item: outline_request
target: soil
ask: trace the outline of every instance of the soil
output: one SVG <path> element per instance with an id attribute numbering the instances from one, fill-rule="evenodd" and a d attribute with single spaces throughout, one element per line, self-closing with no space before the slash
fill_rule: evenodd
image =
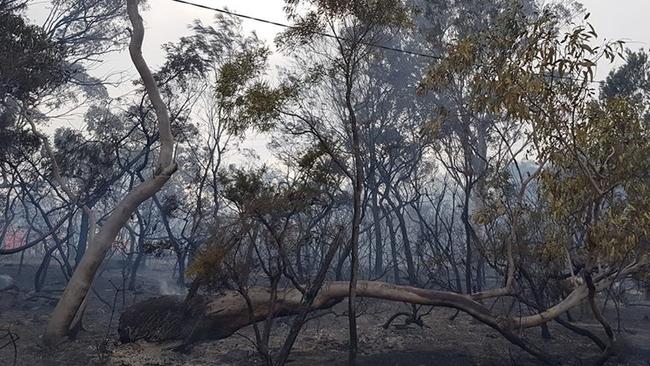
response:
<path id="1" fill-rule="evenodd" d="M 57 276 L 58 269 L 53 268 L 43 291 L 34 294 L 32 281 L 36 265 L 24 265 L 18 277 L 16 264 L 0 262 L 0 274 L 13 276 L 18 288 L 0 292 L 0 338 L 9 330 L 20 338 L 16 342 L 16 365 L 77 366 L 237 365 L 262 365 L 256 353 L 252 328 L 245 329 L 227 339 L 196 344 L 189 353 L 180 353 L 170 350 L 171 346 L 142 343 L 120 344 L 117 339 L 116 328 L 121 310 L 137 301 L 173 290 L 170 270 L 148 269 L 141 274 L 137 291 L 116 291 L 122 287 L 121 269 L 108 268 L 94 286 L 104 302 L 92 295 L 84 320 L 84 329 L 75 340 L 64 341 L 54 350 L 46 350 L 39 340 L 48 318 L 64 285 L 63 279 Z M 403 318 L 398 318 L 389 329 L 381 326 L 393 313 L 411 309 L 403 304 L 363 300 L 360 305 L 361 314 L 358 320 L 360 344 L 359 366 L 417 366 L 424 365 L 449 366 L 472 365 L 537 365 L 541 363 L 505 340 L 497 332 L 462 313 L 450 321 L 454 310 L 437 308 L 423 318 L 426 327 L 401 325 Z M 330 366 L 346 365 L 348 338 L 346 304 L 342 303 L 330 310 L 321 312 L 303 328 L 291 354 L 289 365 Z M 616 353 L 606 365 L 650 366 L 650 306 L 634 306 L 621 308 L 621 329 L 616 334 Z M 598 357 L 599 349 L 588 339 L 566 330 L 557 323 L 550 323 L 551 340 L 542 339 L 539 329 L 529 329 L 520 335 L 568 365 L 591 365 Z M 0 340 L 0 365 L 13 365 L 14 347 L 6 336 Z M 276 329 L 271 339 L 273 347 L 280 347 L 292 321 L 286 318 L 277 321 Z M 604 339 L 604 333 L 594 321 L 585 317 L 574 324 L 590 329 Z M 611 304 L 606 314 L 613 327 L 617 328 L 616 314 Z"/>

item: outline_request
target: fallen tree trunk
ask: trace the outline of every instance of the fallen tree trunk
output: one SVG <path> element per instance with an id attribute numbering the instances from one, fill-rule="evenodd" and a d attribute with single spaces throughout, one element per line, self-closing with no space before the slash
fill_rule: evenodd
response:
<path id="1" fill-rule="evenodd" d="M 240 329 L 267 318 L 272 308 L 274 317 L 279 317 L 299 314 L 305 310 L 312 311 L 331 307 L 349 296 L 349 282 L 335 281 L 324 284 L 311 304 L 307 309 L 301 292 L 294 288 L 278 289 L 274 303 L 270 304 L 271 290 L 267 288 L 255 287 L 248 289 L 247 295 L 250 300 L 250 307 L 240 292 L 228 290 L 212 295 L 196 295 L 187 300 L 180 296 L 164 296 L 146 300 L 125 310 L 120 319 L 118 330 L 120 340 L 124 343 L 142 340 L 159 343 L 172 341 L 184 348 L 196 341 L 222 339 L 230 336 Z M 539 313 L 521 317 L 500 316 L 493 313 L 477 300 L 486 298 L 479 294 L 477 299 L 472 295 L 402 286 L 376 281 L 360 281 L 357 285 L 357 296 L 424 305 L 452 308 L 462 311 L 496 330 L 512 343 L 549 364 L 555 363 L 551 358 L 516 335 L 515 330 L 539 326 L 555 319 L 587 298 L 589 291 L 586 284 L 579 285 L 561 302 Z M 596 291 L 605 290 L 614 280 L 620 280 L 630 274 L 647 269 L 648 257 L 617 271 L 594 276 L 593 286 Z"/>
<path id="2" fill-rule="evenodd" d="M 228 337 L 238 330 L 266 318 L 269 313 L 271 292 L 268 288 L 254 287 L 249 289 L 248 294 L 252 302 L 253 316 L 251 316 L 244 298 L 236 291 L 229 290 L 213 295 L 197 295 L 187 302 L 180 296 L 165 296 L 148 299 L 129 308 L 121 315 L 118 331 L 122 342 L 131 342 L 142 339 L 151 342 L 180 341 L 186 344 L 201 340 L 220 339 Z M 514 318 L 495 315 L 469 295 L 443 291 L 436 291 L 375 281 L 358 281 L 358 296 L 417 304 L 454 308 L 464 312 L 498 331 L 512 342 L 518 343 L 519 339 L 511 332 L 516 329 L 533 327 L 552 320 L 566 310 L 580 303 L 588 294 L 584 285 L 579 287 L 561 303 L 539 314 Z M 309 309 L 309 311 L 328 308 L 346 298 L 349 293 L 349 282 L 337 281 L 324 284 Z M 278 317 L 298 314 L 303 310 L 303 295 L 297 288 L 278 289 L 276 302 L 273 306 L 274 316 Z M 598 287 L 602 288 L 606 284 L 601 282 Z"/>
<path id="3" fill-rule="evenodd" d="M 152 342 L 159 342 L 179 340 L 189 343 L 200 340 L 227 338 L 238 330 L 266 318 L 272 308 L 276 317 L 299 314 L 304 308 L 303 293 L 294 288 L 278 289 L 277 298 L 272 307 L 270 302 L 271 294 L 270 288 L 254 287 L 249 289 L 247 294 L 251 301 L 252 315 L 243 296 L 236 291 L 228 290 L 212 295 L 196 295 L 188 301 L 179 296 L 163 296 L 143 301 L 125 310 L 121 316 L 118 330 L 121 342 L 130 342 L 142 339 Z M 518 344 L 518 339 L 512 331 L 541 325 L 553 320 L 587 298 L 589 292 L 586 284 L 579 285 L 561 302 L 539 313 L 521 317 L 500 316 L 493 313 L 472 295 L 424 289 L 408 286 L 403 286 L 376 281 L 359 281 L 357 288 L 357 296 L 414 304 L 446 307 L 460 310 L 498 331 L 513 343 Z M 349 293 L 349 283 L 344 281 L 325 282 L 308 311 L 328 308 L 346 298 Z M 620 280 L 630 274 L 647 268 L 649 262 L 645 259 L 628 266 L 618 272 L 594 276 L 593 284 L 596 292 L 604 290 L 615 280 Z"/>
<path id="4" fill-rule="evenodd" d="M 239 329 L 265 319 L 272 308 L 276 317 L 299 314 L 303 309 L 303 294 L 298 290 L 293 288 L 277 290 L 276 299 L 271 307 L 271 289 L 255 287 L 250 289 L 247 294 L 251 302 L 252 314 L 243 296 L 235 291 L 225 291 L 217 295 L 207 296 L 195 295 L 189 302 L 178 296 L 165 296 L 150 299 L 128 308 L 121 316 L 118 331 L 121 341 L 126 343 L 141 340 L 158 343 L 176 341 L 175 348 L 182 349 L 196 341 L 227 338 Z M 521 324 L 512 318 L 495 316 L 485 307 L 467 295 L 450 292 L 429 290 L 374 281 L 359 281 L 357 288 L 357 296 L 426 305 L 439 306 L 459 309 L 501 333 L 509 341 L 548 364 L 558 364 L 545 353 L 516 336 L 513 329 Z M 309 309 L 314 310 L 329 308 L 349 295 L 349 282 L 329 282 L 322 287 Z"/>
<path id="5" fill-rule="evenodd" d="M 254 319 L 251 318 L 245 299 L 238 291 L 229 290 L 212 296 L 196 295 L 188 302 L 181 296 L 163 296 L 149 299 L 127 308 L 121 315 L 118 330 L 120 341 L 126 343 L 142 339 L 151 342 L 181 341 L 188 343 L 202 340 L 227 338 L 239 329 L 265 319 L 269 314 L 271 290 L 264 288 L 251 288 L 248 293 L 254 309 Z M 279 289 L 277 297 L 277 301 L 273 307 L 276 317 L 288 316 L 298 314 L 303 308 L 301 307 L 302 293 L 295 289 Z M 328 308 L 343 300 L 346 296 L 329 297 L 323 296 L 321 290 L 309 310 L 315 310 Z M 342 282 L 347 286 L 348 282 Z"/>

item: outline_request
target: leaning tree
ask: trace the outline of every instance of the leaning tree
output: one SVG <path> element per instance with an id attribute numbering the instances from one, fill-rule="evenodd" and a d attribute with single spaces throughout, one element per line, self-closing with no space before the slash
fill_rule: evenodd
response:
<path id="1" fill-rule="evenodd" d="M 118 234 L 140 203 L 153 196 L 169 179 L 176 169 L 176 165 L 173 158 L 174 140 L 171 129 L 168 110 L 161 97 L 155 80 L 142 55 L 141 49 L 144 36 L 144 28 L 142 19 L 138 11 L 138 1 L 131 0 L 127 2 L 127 11 L 133 28 L 129 48 L 131 58 L 140 75 L 156 113 L 160 138 L 160 151 L 155 169 L 150 177 L 127 193 L 104 222 L 100 229 L 89 242 L 89 246 L 74 272 L 50 318 L 43 340 L 48 344 L 53 345 L 59 342 L 67 334 L 76 318 L 83 313 L 83 304 L 99 267 Z"/>

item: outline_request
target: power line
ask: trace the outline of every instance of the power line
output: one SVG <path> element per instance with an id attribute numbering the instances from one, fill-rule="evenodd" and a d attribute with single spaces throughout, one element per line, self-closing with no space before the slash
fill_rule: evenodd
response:
<path id="1" fill-rule="evenodd" d="M 284 23 L 269 20 L 235 12 L 228 10 L 190 2 L 183 0 L 171 0 L 171 1 L 186 5 L 213 11 L 244 19 L 251 20 L 284 28 L 291 29 L 300 29 L 300 27 Z M 400 48 L 387 46 L 368 42 L 361 41 L 357 42 L 366 46 L 407 54 L 414 56 L 418 56 L 432 59 L 445 60 L 444 56 L 435 55 L 412 51 Z M 352 40 L 329 33 L 314 30 L 309 32 L 313 34 L 341 41 L 352 42 Z M 583 81 L 582 79 L 574 78 L 566 76 L 553 76 L 557 78 L 578 81 Z M 600 84 L 603 80 L 590 80 L 589 83 L 596 83 Z"/>
<path id="2" fill-rule="evenodd" d="M 300 27 L 288 24 L 268 20 L 223 9 L 208 6 L 194 3 L 183 0 L 171 0 L 175 2 L 221 13 L 241 18 L 255 21 L 280 27 L 291 29 L 300 29 Z M 444 57 L 412 51 L 394 47 L 386 46 L 368 42 L 361 41 L 360 44 L 371 47 L 408 54 L 410 55 L 424 57 L 434 59 L 442 59 Z M 351 42 L 352 40 L 332 34 L 315 30 L 310 32 L 310 33 L 333 39 L 347 42 Z"/>

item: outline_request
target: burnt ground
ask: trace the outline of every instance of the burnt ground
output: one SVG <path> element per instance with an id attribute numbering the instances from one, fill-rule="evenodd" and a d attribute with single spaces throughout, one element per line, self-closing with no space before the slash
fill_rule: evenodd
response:
<path id="1" fill-rule="evenodd" d="M 55 351 L 43 349 L 39 338 L 64 284 L 57 269 L 52 268 L 49 282 L 40 294 L 31 292 L 35 265 L 23 266 L 23 275 L 16 280 L 20 291 L 0 292 L 0 338 L 4 333 L 3 329 L 9 328 L 20 337 L 17 341 L 17 365 L 76 366 L 236 365 L 260 365 L 255 352 L 252 329 L 245 329 L 228 339 L 196 344 L 188 354 L 177 353 L 159 345 L 140 343 L 122 345 L 117 342 L 116 327 L 121 309 L 135 302 L 171 290 L 168 285 L 169 271 L 149 269 L 142 273 L 138 291 L 116 292 L 115 287 L 121 287 L 122 278 L 120 268 L 107 269 L 94 286 L 106 304 L 93 295 L 84 320 L 84 329 L 76 340 L 63 342 Z M 416 325 L 400 326 L 384 329 L 380 326 L 396 311 L 409 309 L 404 305 L 377 301 L 362 301 L 360 308 L 363 315 L 358 319 L 360 344 L 359 364 L 367 366 L 409 366 L 432 365 L 448 366 L 473 365 L 540 365 L 538 361 L 506 341 L 495 331 L 463 314 L 458 315 L 453 321 L 449 319 L 456 311 L 437 308 L 424 318 L 426 326 L 422 329 Z M 304 327 L 290 357 L 290 365 L 329 366 L 347 365 L 347 327 L 346 306 L 343 302 L 331 310 L 322 313 Z M 621 365 L 650 366 L 650 306 L 635 306 L 622 309 L 621 331 L 617 333 L 616 355 L 606 365 Z M 590 340 L 567 331 L 555 322 L 550 327 L 553 338 L 548 340 L 541 339 L 539 329 L 529 329 L 522 335 L 567 365 L 590 365 L 597 359 L 598 349 Z M 275 347 L 279 347 L 291 323 L 289 319 L 279 321 L 272 342 Z M 14 354 L 12 344 L 0 349 L 0 365 L 12 365 Z M 576 323 L 604 337 L 602 330 L 590 319 L 585 318 Z M 7 274 L 16 278 L 17 265 L 0 262 L 0 274 Z M 606 313 L 613 327 L 618 327 L 612 308 Z M 6 339 L 0 339 L 0 348 L 5 344 Z M 400 318 L 394 324 L 402 323 Z"/>

